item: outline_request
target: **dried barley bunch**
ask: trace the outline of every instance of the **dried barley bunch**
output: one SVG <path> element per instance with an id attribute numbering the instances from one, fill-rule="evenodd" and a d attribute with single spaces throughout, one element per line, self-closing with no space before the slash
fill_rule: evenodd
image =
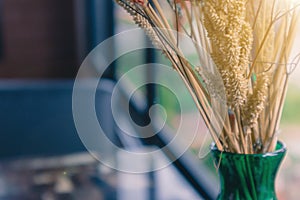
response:
<path id="1" fill-rule="evenodd" d="M 133 16 L 133 21 L 145 31 L 156 47 L 160 48 L 178 73 L 189 91 L 197 107 L 219 150 L 241 153 L 259 153 L 271 151 L 275 148 L 279 123 L 284 101 L 289 73 L 286 66 L 297 65 L 300 59 L 290 59 L 290 53 L 297 29 L 300 24 L 300 3 L 296 4 L 289 0 L 148 0 L 114 0 Z M 200 65 L 194 67 L 185 56 L 182 50 L 180 36 L 172 30 L 181 31 L 188 36 L 195 45 L 195 52 L 198 56 Z M 226 98 L 226 116 L 222 119 L 222 112 L 211 107 L 219 97 L 221 108 Z M 298 61 L 292 64 L 290 60 Z M 216 74 L 220 75 L 219 79 Z"/>

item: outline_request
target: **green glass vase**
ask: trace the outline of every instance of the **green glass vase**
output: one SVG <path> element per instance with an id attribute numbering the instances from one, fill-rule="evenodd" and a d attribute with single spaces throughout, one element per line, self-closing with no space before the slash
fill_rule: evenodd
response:
<path id="1" fill-rule="evenodd" d="M 278 141 L 275 151 L 271 153 L 259 154 L 240 154 L 225 152 L 220 152 L 213 144 L 211 147 L 211 151 L 215 162 L 218 169 L 220 180 L 220 193 L 217 199 L 220 200 L 273 200 L 277 199 L 275 189 L 275 180 L 277 172 L 282 161 L 286 153 L 286 148 L 284 144 Z"/>

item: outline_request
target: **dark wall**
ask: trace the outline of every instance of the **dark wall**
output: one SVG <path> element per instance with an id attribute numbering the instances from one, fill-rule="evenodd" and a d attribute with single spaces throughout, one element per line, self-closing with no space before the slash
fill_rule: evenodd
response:
<path id="1" fill-rule="evenodd" d="M 0 28 L 1 34 L 2 52 L 0 58 L 0 78 L 69 78 L 74 76 L 79 65 L 76 61 L 76 43 L 73 0 L 1 0 L 1 7 L 0 16 L 1 24 Z"/>

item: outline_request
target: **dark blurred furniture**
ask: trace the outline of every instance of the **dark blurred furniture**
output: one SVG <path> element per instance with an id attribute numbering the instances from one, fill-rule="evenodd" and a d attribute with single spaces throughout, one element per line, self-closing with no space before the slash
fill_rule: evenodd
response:
<path id="1" fill-rule="evenodd" d="M 65 199 L 77 200 L 81 193 L 85 194 L 87 192 L 93 193 L 95 197 L 89 196 L 93 200 L 105 198 L 105 200 L 116 199 L 116 187 L 114 183 L 111 183 L 110 179 L 115 179 L 116 172 L 112 170 L 101 172 L 99 162 L 90 155 L 82 143 L 77 133 L 73 119 L 72 110 L 72 100 L 73 80 L 57 80 L 49 81 L 1 80 L 0 85 L 0 186 L 0 200 L 34 200 L 47 199 L 47 195 L 56 200 Z M 111 95 L 114 84 L 112 80 L 103 79 L 100 82 L 95 95 L 95 101 L 100 101 L 96 105 L 97 116 L 100 124 L 111 141 L 119 145 L 119 141 L 115 133 L 115 125 L 112 116 L 110 106 Z M 88 85 L 82 90 L 91 90 Z"/>
<path id="2" fill-rule="evenodd" d="M 23 1 L 15 0 L 1 0 L 1 19 L 0 32 L 2 45 L 1 48 L 2 53 L 0 61 L 0 78 L 69 78 L 74 77 L 79 65 L 77 58 L 77 44 L 75 26 L 74 0 L 67 0 L 63 1 L 55 0 L 27 0 Z"/>
<path id="3" fill-rule="evenodd" d="M 72 93 L 73 81 L 69 80 L 51 81 L 10 81 L 0 81 L 0 159 L 24 156 L 60 155 L 86 151 L 77 134 L 72 115 Z M 100 123 L 105 124 L 104 128 L 106 132 L 114 134 L 114 127 L 110 107 L 110 99 L 111 93 L 114 83 L 108 80 L 103 80 L 98 89 L 95 98 L 102 102 L 97 108 L 98 112 L 98 116 Z"/>
<path id="4" fill-rule="evenodd" d="M 114 34 L 114 22 L 113 1 L 95 0 L 28 0 L 0 0 L 0 78 L 74 78 L 80 65 L 80 64 L 89 52 L 102 41 Z M 113 67 L 106 75 L 112 77 Z M 107 50 L 113 53 L 113 48 Z"/>

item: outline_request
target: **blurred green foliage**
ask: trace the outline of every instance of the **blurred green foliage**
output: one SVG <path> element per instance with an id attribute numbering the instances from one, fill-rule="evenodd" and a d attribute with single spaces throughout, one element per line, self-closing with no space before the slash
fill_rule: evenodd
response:
<path id="1" fill-rule="evenodd" d="M 286 124 L 295 124 L 299 125 L 300 123 L 300 90 L 297 86 L 290 84 L 289 87 L 286 98 L 283 111 L 281 123 L 285 125 Z"/>

